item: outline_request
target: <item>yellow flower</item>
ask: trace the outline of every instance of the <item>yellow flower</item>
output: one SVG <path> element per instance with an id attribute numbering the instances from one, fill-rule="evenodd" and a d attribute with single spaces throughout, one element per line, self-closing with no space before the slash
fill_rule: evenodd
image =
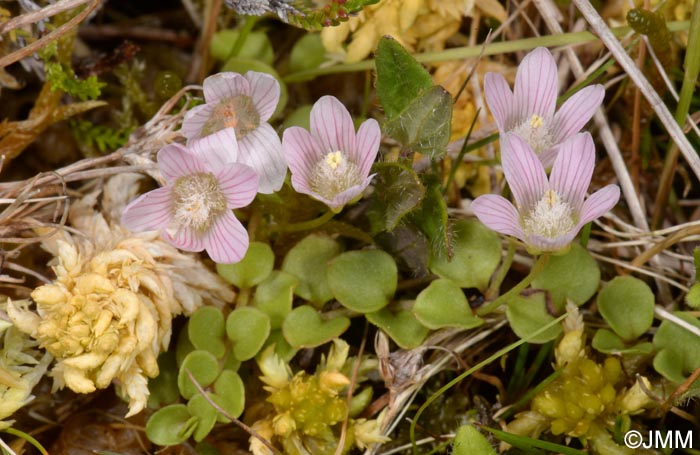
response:
<path id="1" fill-rule="evenodd" d="M 8 315 L 17 328 L 38 341 L 57 361 L 51 372 L 55 388 L 68 387 L 77 393 L 87 393 L 109 386 L 114 380 L 129 403 L 129 416 L 142 411 L 148 397 L 147 378 L 158 376 L 157 355 L 169 345 L 172 318 L 179 314 L 189 314 L 203 304 L 222 305 L 233 298 L 233 292 L 219 277 L 208 269 L 194 256 L 184 254 L 158 238 L 157 233 L 131 236 L 110 215 L 121 213 L 118 206 L 130 198 L 124 188 L 137 188 L 133 176 L 118 176 L 106 184 L 102 205 L 107 217 L 93 210 L 99 193 L 91 194 L 74 204 L 69 217 L 72 225 L 85 235 L 72 237 L 62 231 L 47 238 L 41 245 L 55 256 L 53 269 L 56 275 L 54 282 L 35 289 L 31 295 L 36 305 L 36 311 L 29 310 L 29 302 L 8 303 Z"/>

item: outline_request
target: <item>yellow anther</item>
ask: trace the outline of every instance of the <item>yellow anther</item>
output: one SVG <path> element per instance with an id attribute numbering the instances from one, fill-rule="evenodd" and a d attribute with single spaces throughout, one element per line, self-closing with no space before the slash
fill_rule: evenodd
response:
<path id="1" fill-rule="evenodd" d="M 544 123 L 544 119 L 536 114 L 533 114 L 530 121 L 530 125 L 534 128 L 540 128 Z"/>
<path id="2" fill-rule="evenodd" d="M 344 162 L 343 154 L 339 151 L 334 151 L 336 152 L 331 152 L 326 155 L 325 160 L 329 167 L 334 170 Z"/>
<path id="3" fill-rule="evenodd" d="M 557 202 L 557 196 L 556 192 L 550 189 L 545 192 L 544 198 L 550 208 L 554 206 Z"/>

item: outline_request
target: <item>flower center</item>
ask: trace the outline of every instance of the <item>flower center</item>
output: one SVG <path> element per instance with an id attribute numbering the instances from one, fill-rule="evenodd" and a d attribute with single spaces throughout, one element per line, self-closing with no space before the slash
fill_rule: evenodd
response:
<path id="1" fill-rule="evenodd" d="M 545 193 L 541 200 L 538 201 L 535 206 L 523 219 L 523 226 L 526 232 L 547 238 L 554 238 L 559 237 L 571 231 L 575 226 L 574 218 L 571 206 L 560 198 L 558 194 L 553 190 L 549 189 Z"/>
<path id="2" fill-rule="evenodd" d="M 243 95 L 238 95 L 220 100 L 214 109 L 211 115 L 202 128 L 202 136 L 207 136 L 228 127 L 235 129 L 237 139 L 240 139 L 258 127 L 260 123 L 260 118 L 251 97 Z"/>
<path id="3" fill-rule="evenodd" d="M 358 165 L 347 160 L 346 156 L 340 151 L 334 151 L 326 154 L 324 158 L 317 162 L 310 176 L 310 187 L 313 192 L 331 201 L 338 194 L 354 186 L 362 184 L 362 179 Z"/>
<path id="4" fill-rule="evenodd" d="M 227 201 L 219 186 L 216 177 L 210 173 L 198 173 L 187 176 L 179 177 L 173 185 L 173 218 L 178 227 L 184 226 L 193 228 L 200 232 L 206 231 L 216 217 L 225 211 L 227 207 Z"/>
<path id="5" fill-rule="evenodd" d="M 533 149 L 538 154 L 553 147 L 553 138 L 544 118 L 536 114 L 533 114 L 529 121 L 525 121 L 511 130 L 526 141 Z"/>

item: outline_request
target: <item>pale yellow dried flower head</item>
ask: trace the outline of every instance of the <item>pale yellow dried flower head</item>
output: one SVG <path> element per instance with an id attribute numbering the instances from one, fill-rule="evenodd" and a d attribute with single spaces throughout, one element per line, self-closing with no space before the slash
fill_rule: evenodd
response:
<path id="1" fill-rule="evenodd" d="M 54 282 L 35 289 L 30 296 L 36 304 L 36 311 L 29 310 L 29 302 L 8 304 L 8 315 L 17 328 L 33 337 L 57 360 L 51 372 L 55 388 L 68 387 L 77 393 L 86 393 L 109 386 L 114 380 L 129 403 L 129 416 L 140 412 L 146 404 L 148 396 L 147 378 L 158 376 L 157 355 L 169 345 L 172 318 L 179 314 L 189 314 L 204 303 L 219 306 L 233 299 L 233 292 L 227 284 L 202 264 L 196 256 L 185 254 L 159 239 L 157 233 L 132 236 L 108 215 L 121 212 L 111 206 L 126 201 L 124 188 L 137 188 L 134 176 L 120 176 L 112 179 L 105 187 L 102 205 L 107 217 L 94 210 L 99 193 L 90 194 L 73 205 L 69 216 L 72 225 L 87 237 L 71 236 L 61 231 L 47 238 L 41 245 L 55 255 L 53 269 L 56 274 Z"/>

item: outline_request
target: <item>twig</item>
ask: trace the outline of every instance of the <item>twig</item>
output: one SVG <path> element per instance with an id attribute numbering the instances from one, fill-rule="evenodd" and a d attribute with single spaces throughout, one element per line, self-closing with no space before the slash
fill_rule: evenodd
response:
<path id="1" fill-rule="evenodd" d="M 91 0 L 62 0 L 56 3 L 51 4 L 39 10 L 23 14 L 1 24 L 0 25 L 0 34 L 3 34 L 27 24 L 32 24 L 67 10 L 72 9 L 86 3 Z"/>

